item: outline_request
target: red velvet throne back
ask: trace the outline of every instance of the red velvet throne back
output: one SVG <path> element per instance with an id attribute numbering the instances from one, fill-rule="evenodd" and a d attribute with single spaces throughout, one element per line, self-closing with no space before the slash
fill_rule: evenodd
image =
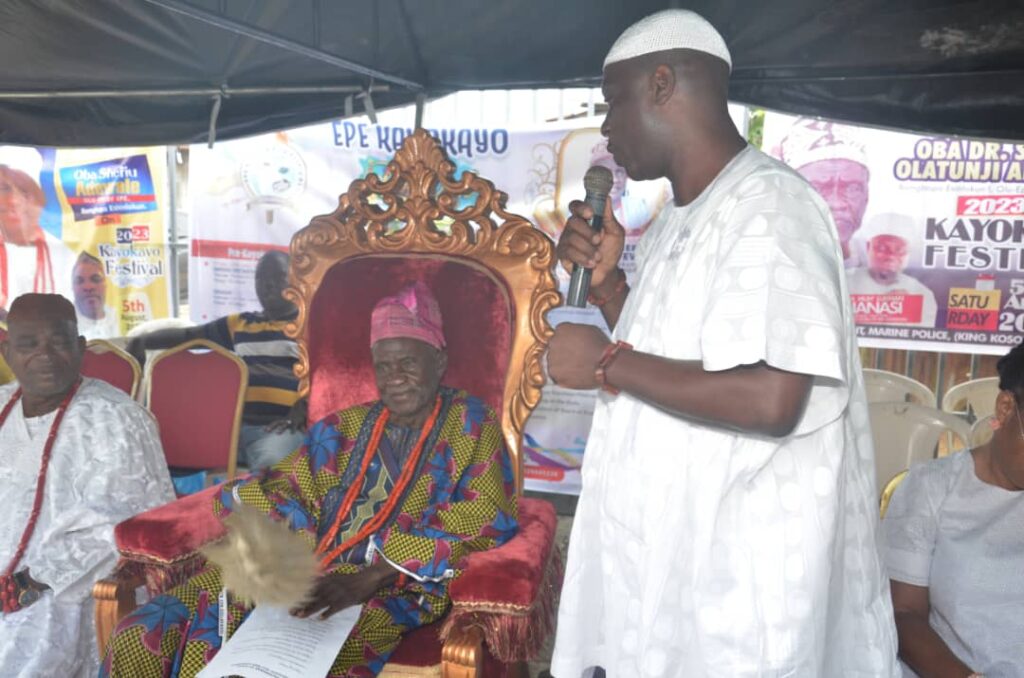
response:
<path id="1" fill-rule="evenodd" d="M 310 310 L 308 328 L 310 371 L 309 416 L 311 422 L 349 406 L 377 399 L 369 344 L 370 316 L 373 307 L 381 298 L 395 293 L 410 282 L 421 280 L 433 291 L 440 305 L 450 365 L 443 383 L 478 396 L 500 413 L 509 361 L 509 353 L 514 314 L 506 287 L 489 272 L 470 261 L 453 257 L 410 255 L 371 255 L 345 260 L 329 269 L 314 296 Z"/>

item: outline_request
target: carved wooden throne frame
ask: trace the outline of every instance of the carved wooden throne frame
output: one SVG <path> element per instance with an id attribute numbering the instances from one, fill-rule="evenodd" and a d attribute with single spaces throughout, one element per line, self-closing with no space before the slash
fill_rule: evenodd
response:
<path id="1" fill-rule="evenodd" d="M 513 315 L 511 342 L 500 415 L 503 430 L 516 475 L 517 492 L 522 490 L 521 440 L 525 421 L 539 401 L 544 380 L 541 358 L 552 332 L 544 314 L 560 301 L 552 269 L 554 253 L 552 242 L 526 219 L 506 211 L 507 194 L 495 188 L 493 183 L 467 171 L 456 180 L 454 166 L 431 136 L 422 128 L 406 138 L 381 177 L 374 174 L 352 183 L 332 214 L 317 217 L 291 241 L 291 286 L 284 294 L 299 307 L 297 319 L 284 330 L 298 341 L 301 360 L 295 371 L 301 380 L 300 392 L 307 396 L 310 386 L 309 321 L 313 298 L 331 267 L 356 257 L 429 255 L 454 259 L 481 269 L 505 285 Z"/>
<path id="2" fill-rule="evenodd" d="M 521 440 L 525 421 L 539 401 L 544 380 L 541 360 L 551 331 L 544 314 L 560 301 L 552 268 L 554 253 L 552 242 L 528 221 L 505 210 L 507 196 L 488 181 L 466 171 L 456 180 L 454 167 L 433 138 L 421 130 L 407 137 L 381 176 L 372 175 L 352 183 L 332 214 L 316 217 L 291 242 L 291 285 L 284 294 L 298 306 L 298 316 L 284 330 L 299 343 L 300 361 L 297 370 L 303 395 L 333 382 L 311 375 L 311 331 L 339 308 L 350 314 L 344 300 L 331 298 L 336 273 L 359 275 L 364 264 L 399 257 L 409 260 L 409 276 L 417 262 L 449 266 L 473 269 L 460 281 L 474 277 L 505 298 L 500 305 L 491 295 L 492 308 L 502 308 L 502 325 L 510 330 L 506 349 L 491 351 L 494 379 L 487 375 L 514 467 L 517 493 L 522 491 Z M 522 662 L 537 651 L 552 627 L 561 574 L 561 554 L 554 540 L 556 517 L 549 503 L 525 498 L 520 501 L 520 533 L 501 548 L 469 555 L 462 575 L 451 584 L 452 605 L 443 626 L 429 631 L 442 641 L 440 672 L 444 678 L 472 678 L 484 675 L 486 665 L 522 671 Z M 212 518 L 208 491 L 154 509 L 119 524 L 115 532 L 122 559 L 112 579 L 99 582 L 94 589 L 100 653 L 117 621 L 134 608 L 134 590 L 143 578 L 152 596 L 186 580 L 203 562 L 198 548 L 221 537 L 224 527 Z M 436 664 L 426 670 L 401 664 L 401 645 L 380 676 L 436 675 Z M 342 406 L 331 399 L 327 390 L 324 405 Z M 475 326 L 476 318 L 462 318 Z"/>

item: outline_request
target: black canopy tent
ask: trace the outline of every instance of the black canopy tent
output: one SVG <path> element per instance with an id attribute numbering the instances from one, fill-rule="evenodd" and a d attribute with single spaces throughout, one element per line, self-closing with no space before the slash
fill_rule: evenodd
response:
<path id="1" fill-rule="evenodd" d="M 924 132 L 1024 140 L 1024 1 L 1015 0 L 717 0 L 582 2 L 578 0 L 371 0 L 359 3 L 337 0 L 0 0 L 0 143 L 66 146 L 187 143 L 229 138 L 292 127 L 363 111 L 368 103 L 380 110 L 463 89 L 593 86 L 599 84 L 602 57 L 618 33 L 637 18 L 667 6 L 691 7 L 711 20 L 723 32 L 734 54 L 733 100 L 757 106 Z"/>

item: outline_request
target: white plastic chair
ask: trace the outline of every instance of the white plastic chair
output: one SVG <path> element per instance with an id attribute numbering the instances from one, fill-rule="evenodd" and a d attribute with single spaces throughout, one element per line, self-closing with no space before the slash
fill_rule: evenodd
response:
<path id="1" fill-rule="evenodd" d="M 952 387 L 944 396 L 942 400 L 942 409 L 948 412 L 967 413 L 969 419 L 973 420 L 982 419 L 995 413 L 995 402 L 999 392 L 999 377 L 989 377 L 965 382 Z"/>
<path id="2" fill-rule="evenodd" d="M 880 489 L 901 471 L 915 465 L 966 447 L 971 441 L 971 427 L 965 420 L 956 415 L 912 403 L 883 402 L 869 404 L 869 408 L 875 449 L 876 478 Z"/>
<path id="3" fill-rule="evenodd" d="M 979 419 L 972 425 L 971 434 L 971 447 L 974 448 L 986 444 L 991 440 L 993 433 L 991 425 L 994 415 L 989 415 Z"/>
<path id="4" fill-rule="evenodd" d="M 936 397 L 933 391 L 921 382 L 906 376 L 883 370 L 865 368 L 863 372 L 868 403 L 879 402 L 913 402 L 917 404 L 932 407 L 936 406 Z"/>

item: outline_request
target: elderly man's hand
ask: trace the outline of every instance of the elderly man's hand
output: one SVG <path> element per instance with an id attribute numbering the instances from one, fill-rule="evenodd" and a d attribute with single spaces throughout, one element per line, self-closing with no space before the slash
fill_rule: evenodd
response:
<path id="1" fill-rule="evenodd" d="M 572 389 L 593 389 L 598 387 L 595 371 L 605 349 L 610 342 L 607 336 L 598 328 L 588 325 L 563 322 L 557 326 L 548 346 L 547 360 L 548 372 L 554 382 L 560 386 Z"/>
<path id="2" fill-rule="evenodd" d="M 310 597 L 309 602 L 291 611 L 293 615 L 303 618 L 309 617 L 321 611 L 320 618 L 325 619 L 349 607 L 362 604 L 368 600 L 380 589 L 393 583 L 397 577 L 397 572 L 386 563 L 382 562 L 368 567 L 356 573 L 351 574 L 333 573 L 325 574 L 318 580 Z"/>

